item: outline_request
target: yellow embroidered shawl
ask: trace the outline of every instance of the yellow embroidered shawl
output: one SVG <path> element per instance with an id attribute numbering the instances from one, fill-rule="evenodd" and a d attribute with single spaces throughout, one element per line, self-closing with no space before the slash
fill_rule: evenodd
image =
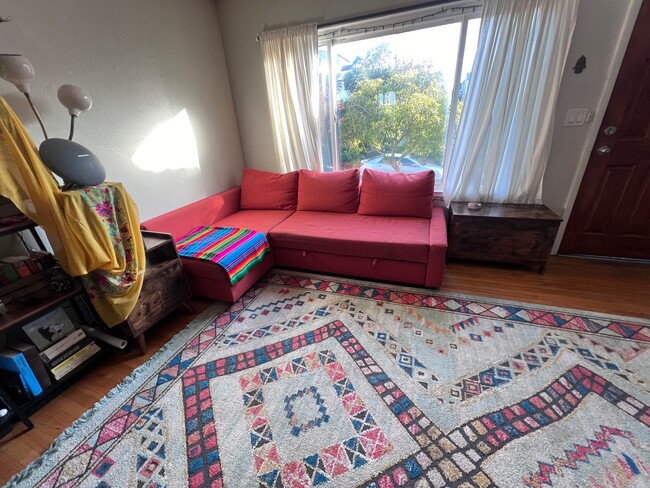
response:
<path id="1" fill-rule="evenodd" d="M 72 276 L 81 276 L 96 309 L 103 320 L 110 326 L 116 325 L 126 318 L 135 305 L 142 287 L 146 258 L 139 226 L 137 207 L 120 183 L 107 183 L 99 186 L 63 192 L 59 188 L 51 173 L 41 162 L 36 147 L 16 115 L 1 96 L 0 98 L 0 194 L 8 198 L 26 215 L 43 228 L 58 260 L 64 270 Z"/>

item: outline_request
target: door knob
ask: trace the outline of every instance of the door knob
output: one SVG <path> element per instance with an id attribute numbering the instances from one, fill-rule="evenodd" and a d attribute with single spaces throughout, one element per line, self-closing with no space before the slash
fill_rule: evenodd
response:
<path id="1" fill-rule="evenodd" d="M 596 149 L 597 154 L 603 156 L 601 155 L 606 155 L 611 153 L 611 148 L 608 146 L 601 146 Z"/>

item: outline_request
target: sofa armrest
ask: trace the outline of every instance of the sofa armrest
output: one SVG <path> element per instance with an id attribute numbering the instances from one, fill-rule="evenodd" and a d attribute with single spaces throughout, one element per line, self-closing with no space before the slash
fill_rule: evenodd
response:
<path id="1" fill-rule="evenodd" d="M 425 283 L 425 287 L 438 288 L 441 286 L 444 273 L 446 253 L 448 244 L 446 220 L 443 209 L 439 207 L 434 207 L 433 210 L 429 230 L 429 250 Z"/>
<path id="2" fill-rule="evenodd" d="M 158 216 L 141 223 L 141 229 L 170 233 L 176 240 L 198 226 L 209 226 L 222 219 L 240 210 L 240 187 L 236 187 L 217 194 L 213 195 Z"/>

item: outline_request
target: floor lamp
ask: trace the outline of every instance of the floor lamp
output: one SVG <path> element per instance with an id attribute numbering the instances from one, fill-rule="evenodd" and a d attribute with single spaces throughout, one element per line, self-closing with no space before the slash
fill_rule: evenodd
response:
<path id="1" fill-rule="evenodd" d="M 84 186 L 93 186 L 102 183 L 106 177 L 105 169 L 97 157 L 89 149 L 73 141 L 75 119 L 81 114 L 92 107 L 92 100 L 89 94 L 77 86 L 67 84 L 59 87 L 57 94 L 59 101 L 67 108 L 71 118 L 69 139 L 49 138 L 42 120 L 31 98 L 29 84 L 35 74 L 34 68 L 25 56 L 18 54 L 0 54 L 0 77 L 15 85 L 18 90 L 24 94 L 39 123 L 45 139 L 39 147 L 39 154 L 44 164 L 54 173 L 63 179 L 63 190 Z"/>

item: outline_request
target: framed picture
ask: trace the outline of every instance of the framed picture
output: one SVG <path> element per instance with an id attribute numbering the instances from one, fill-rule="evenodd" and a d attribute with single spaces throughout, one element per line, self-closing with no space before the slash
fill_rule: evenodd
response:
<path id="1" fill-rule="evenodd" d="M 58 308 L 45 315 L 23 326 L 22 329 L 28 337 L 40 351 L 47 349 L 48 347 L 62 339 L 75 330 L 75 326 L 63 308 Z"/>

